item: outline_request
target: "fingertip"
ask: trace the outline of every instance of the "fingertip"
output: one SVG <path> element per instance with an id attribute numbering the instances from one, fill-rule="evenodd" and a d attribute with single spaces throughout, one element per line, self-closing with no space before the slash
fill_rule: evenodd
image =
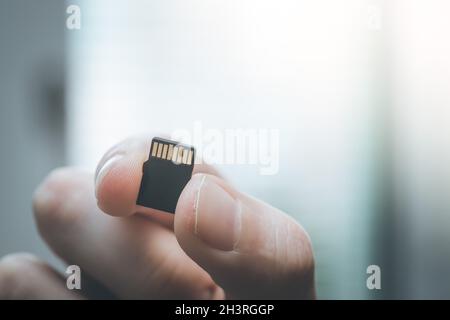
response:
<path id="1" fill-rule="evenodd" d="M 98 207 L 104 212 L 110 215 L 120 217 L 132 215 L 136 210 L 136 200 L 142 175 L 139 163 L 142 164 L 142 160 L 138 159 L 136 154 L 117 156 L 116 155 L 106 162 L 103 167 L 98 172 L 95 183 L 95 187 Z"/>

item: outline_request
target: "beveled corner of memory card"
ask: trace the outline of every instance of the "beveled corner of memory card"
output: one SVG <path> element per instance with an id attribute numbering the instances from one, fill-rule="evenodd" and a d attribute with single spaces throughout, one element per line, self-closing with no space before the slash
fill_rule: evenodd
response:
<path id="1" fill-rule="evenodd" d="M 143 165 L 143 174 L 138 197 L 136 203 L 139 205 L 172 213 L 174 213 L 178 199 L 183 189 L 191 178 L 194 165 L 195 155 L 195 149 L 191 146 L 183 144 L 178 142 L 160 138 L 154 138 L 152 141 L 148 160 Z"/>

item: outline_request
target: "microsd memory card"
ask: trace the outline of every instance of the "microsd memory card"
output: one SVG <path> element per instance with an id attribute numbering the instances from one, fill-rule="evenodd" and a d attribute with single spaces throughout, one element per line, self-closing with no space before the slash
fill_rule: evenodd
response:
<path id="1" fill-rule="evenodd" d="M 148 160 L 143 165 L 143 174 L 140 186 L 139 194 L 137 200 L 137 205 L 174 213 L 178 199 L 183 189 L 191 178 L 194 165 L 195 153 L 194 147 L 161 138 L 154 138 L 152 141 Z"/>

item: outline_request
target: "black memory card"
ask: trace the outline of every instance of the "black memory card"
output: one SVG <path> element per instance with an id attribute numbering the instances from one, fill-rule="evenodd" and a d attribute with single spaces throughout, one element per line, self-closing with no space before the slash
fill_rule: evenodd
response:
<path id="1" fill-rule="evenodd" d="M 137 205 L 157 209 L 171 213 L 175 213 L 177 202 L 182 190 L 191 178 L 194 165 L 195 151 L 193 147 L 176 142 L 160 138 L 153 138 L 150 150 L 149 158 L 143 165 L 143 173 L 139 193 L 137 200 Z"/>

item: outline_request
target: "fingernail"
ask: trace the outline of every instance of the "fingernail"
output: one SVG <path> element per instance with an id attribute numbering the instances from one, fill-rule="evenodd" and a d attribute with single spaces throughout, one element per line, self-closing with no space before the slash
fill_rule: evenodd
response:
<path id="1" fill-rule="evenodd" d="M 234 249 L 239 239 L 241 224 L 241 205 L 239 200 L 235 199 L 212 179 L 204 175 L 201 178 L 196 194 L 194 205 L 194 212 L 195 216 L 194 227 L 194 233 L 203 241 L 212 247 L 218 249 L 225 251 L 230 251 Z"/>
<path id="2" fill-rule="evenodd" d="M 105 161 L 100 168 L 97 169 L 97 173 L 95 177 L 95 194 L 98 199 L 98 189 L 102 182 L 104 178 L 108 173 L 113 166 L 122 158 L 123 158 L 123 154 L 115 154 Z"/>

